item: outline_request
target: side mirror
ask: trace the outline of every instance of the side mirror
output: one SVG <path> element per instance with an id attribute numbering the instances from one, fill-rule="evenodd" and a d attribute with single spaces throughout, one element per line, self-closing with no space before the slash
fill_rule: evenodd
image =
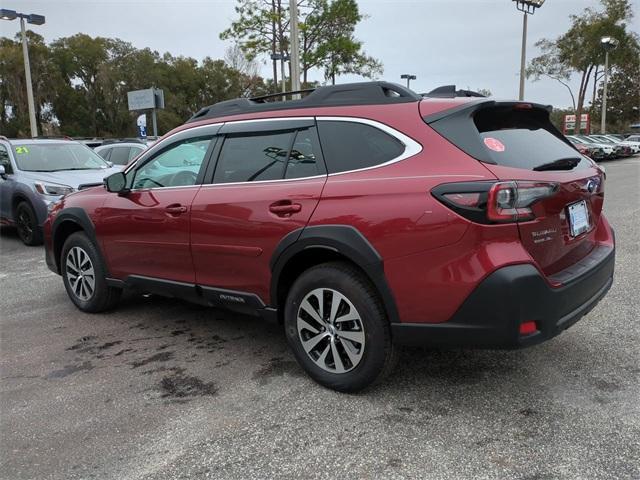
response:
<path id="1" fill-rule="evenodd" d="M 0 178 L 6 179 L 6 171 L 4 165 L 0 165 Z"/>
<path id="2" fill-rule="evenodd" d="M 114 193 L 120 193 L 118 194 L 126 193 L 128 190 L 126 186 L 126 175 L 122 172 L 117 172 L 105 178 L 104 182 L 106 187 L 107 191 Z"/>

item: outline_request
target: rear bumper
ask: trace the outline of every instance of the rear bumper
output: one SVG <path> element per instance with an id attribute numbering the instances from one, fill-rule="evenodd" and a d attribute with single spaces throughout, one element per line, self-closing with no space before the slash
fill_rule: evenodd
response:
<path id="1" fill-rule="evenodd" d="M 560 287 L 551 287 L 538 270 L 531 264 L 520 264 L 500 268 L 483 280 L 469 296 L 449 321 L 436 324 L 398 323 L 392 324 L 392 333 L 395 344 L 447 347 L 503 348 L 510 349 L 526 347 L 545 341 L 557 335 L 572 325 L 589 312 L 605 295 L 612 286 L 615 260 L 615 248 L 611 246 L 601 246 L 588 257 L 570 279 Z M 535 321 L 538 329 L 535 333 L 523 336 L 518 332 L 522 322 Z"/>

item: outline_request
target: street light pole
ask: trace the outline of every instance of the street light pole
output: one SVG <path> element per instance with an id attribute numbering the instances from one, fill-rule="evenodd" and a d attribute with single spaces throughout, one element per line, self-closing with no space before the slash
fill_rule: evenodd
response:
<path id="1" fill-rule="evenodd" d="M 417 79 L 416 75 L 408 74 L 402 74 L 400 78 L 402 79 L 406 79 L 407 88 L 409 89 L 410 87 L 410 82 L 411 80 L 415 80 Z"/>
<path id="2" fill-rule="evenodd" d="M 31 74 L 28 50 L 28 46 L 26 33 L 25 20 L 30 24 L 41 25 L 45 24 L 45 17 L 37 14 L 25 14 L 17 12 L 13 10 L 5 9 L 0 9 L 0 19 L 10 21 L 20 17 L 21 34 L 25 74 L 25 80 L 27 92 L 27 99 L 31 134 L 32 138 L 36 138 L 38 134 L 35 112 L 35 106 L 32 85 Z"/>
<path id="3" fill-rule="evenodd" d="M 20 19 L 22 43 L 25 73 L 28 106 L 31 134 L 32 138 L 36 138 L 38 134 L 35 112 L 35 108 L 32 84 L 29 58 L 25 24 L 25 19 L 21 15 Z"/>
<path id="4" fill-rule="evenodd" d="M 523 22 L 522 35 L 521 56 L 520 75 L 519 94 L 519 99 L 520 101 L 524 100 L 525 82 L 526 54 L 526 46 L 528 22 L 528 15 L 534 15 L 536 8 L 540 8 L 544 4 L 545 0 L 514 0 L 516 3 L 517 10 L 523 12 Z"/>
<path id="5" fill-rule="evenodd" d="M 300 91 L 300 65 L 299 44 L 298 19 L 297 0 L 290 0 L 290 12 L 291 20 L 290 18 L 291 32 L 291 52 L 290 56 L 291 74 L 291 91 Z M 300 98 L 298 93 L 293 98 Z"/>
<path id="6" fill-rule="evenodd" d="M 606 123 L 607 101 L 607 95 L 608 73 L 608 65 L 609 61 L 608 57 L 609 53 L 607 49 L 605 52 L 605 66 L 604 75 L 603 96 L 602 103 L 601 124 L 600 133 L 604 135 L 606 132 Z"/>
<path id="7" fill-rule="evenodd" d="M 522 45 L 521 48 L 521 59 L 520 74 L 519 97 L 520 101 L 524 100 L 525 78 L 526 54 L 526 43 L 527 33 L 528 15 L 525 11 L 523 14 Z"/>
<path id="8" fill-rule="evenodd" d="M 607 87 L 608 81 L 609 59 L 609 51 L 615 49 L 619 43 L 618 40 L 612 37 L 601 37 L 601 43 L 605 51 L 605 64 L 604 75 L 603 94 L 602 103 L 601 124 L 600 133 L 605 135 L 606 131 L 606 123 L 607 101 Z"/>

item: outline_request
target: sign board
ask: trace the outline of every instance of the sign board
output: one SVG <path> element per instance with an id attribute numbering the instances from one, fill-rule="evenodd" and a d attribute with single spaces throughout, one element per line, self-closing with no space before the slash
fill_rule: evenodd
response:
<path id="1" fill-rule="evenodd" d="M 146 118 L 146 114 L 142 114 L 137 118 L 137 122 L 139 137 L 144 138 L 147 136 L 147 131 L 146 129 L 147 125 Z"/>
<path id="2" fill-rule="evenodd" d="M 152 88 L 148 89 L 127 92 L 128 102 L 128 107 L 130 111 L 143 110 L 159 108 L 164 108 L 164 99 L 163 90 L 159 89 Z"/>
<path id="3" fill-rule="evenodd" d="M 576 115 L 565 115 L 563 125 L 563 134 L 571 133 L 574 131 L 576 122 Z M 590 132 L 590 114 L 586 113 L 581 114 L 580 131 L 589 134 Z"/>

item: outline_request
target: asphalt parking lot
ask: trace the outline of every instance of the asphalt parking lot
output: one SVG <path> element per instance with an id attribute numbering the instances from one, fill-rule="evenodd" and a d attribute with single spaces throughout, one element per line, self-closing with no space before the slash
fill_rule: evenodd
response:
<path id="1" fill-rule="evenodd" d="M 590 314 L 564 334 L 543 345 L 515 352 L 403 350 L 396 372 L 385 383 L 358 395 L 338 394 L 316 385 L 301 372 L 288 350 L 280 328 L 257 319 L 226 314 L 176 301 L 158 298 L 126 297 L 116 312 L 89 316 L 76 310 L 66 296 L 61 279 L 47 270 L 42 249 L 23 246 L 11 230 L 0 231 L 0 318 L 1 479 L 335 478 L 532 479 L 640 479 L 640 158 L 607 163 L 606 212 L 616 231 L 618 244 L 616 281 L 610 293 Z"/>

